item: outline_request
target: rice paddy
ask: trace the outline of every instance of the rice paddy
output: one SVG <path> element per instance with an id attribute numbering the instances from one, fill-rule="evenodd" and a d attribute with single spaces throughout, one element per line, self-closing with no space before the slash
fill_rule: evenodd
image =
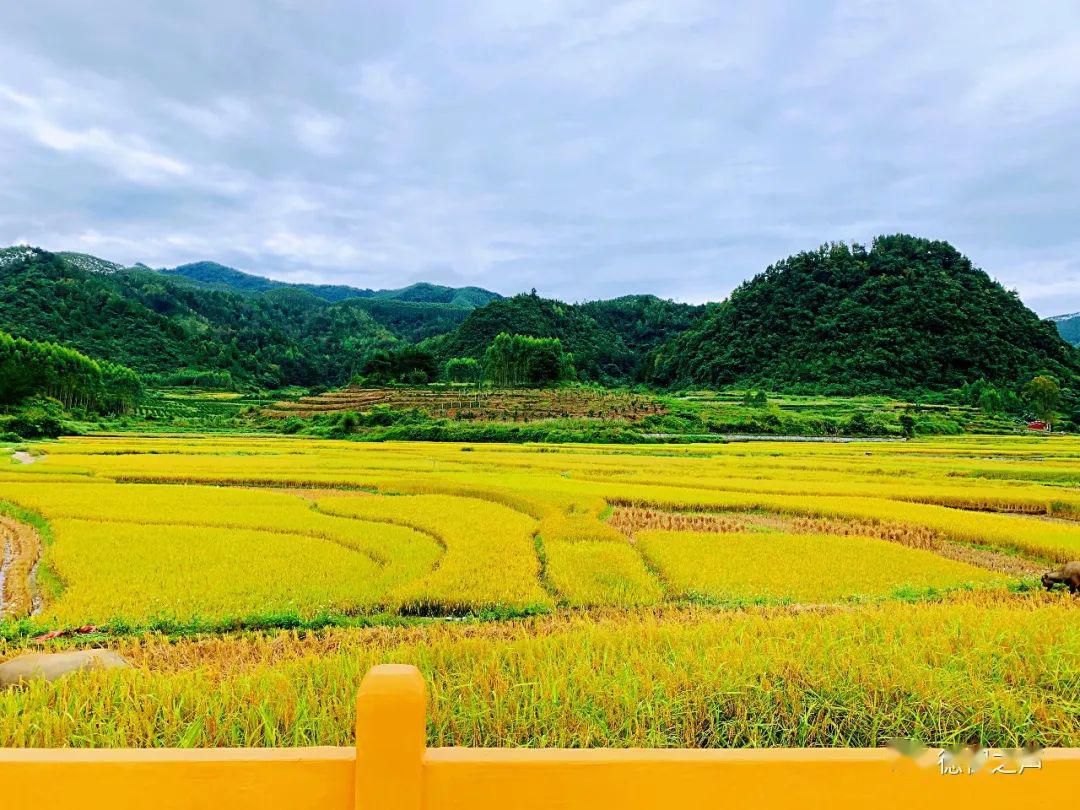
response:
<path id="1" fill-rule="evenodd" d="M 1080 555 L 1079 441 L 1068 438 L 958 438 L 889 443 L 743 443 L 677 446 L 368 444 L 277 437 L 80 437 L 34 446 L 35 464 L 12 463 L 0 472 L 0 660 L 39 646 L 35 635 L 93 625 L 95 633 L 47 643 L 108 645 L 132 659 L 135 668 L 0 693 L 0 745 L 294 745 L 342 743 L 350 733 L 352 695 L 363 668 L 384 659 L 418 663 L 433 685 L 432 743 L 474 745 L 879 745 L 892 736 L 998 745 L 1080 745 L 1080 638 L 1075 597 L 1042 591 L 1037 574 Z"/>

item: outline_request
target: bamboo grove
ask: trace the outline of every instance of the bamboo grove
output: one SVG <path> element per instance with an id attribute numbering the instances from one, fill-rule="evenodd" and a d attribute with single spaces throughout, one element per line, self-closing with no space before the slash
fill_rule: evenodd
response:
<path id="1" fill-rule="evenodd" d="M 142 392 L 142 385 L 135 372 L 124 366 L 102 360 L 94 360 L 79 352 L 53 343 L 31 341 L 0 332 L 0 405 L 16 403 L 30 395 L 41 394 L 56 399 L 67 409 L 77 408 L 105 413 L 120 413 L 128 410 L 137 402 Z"/>

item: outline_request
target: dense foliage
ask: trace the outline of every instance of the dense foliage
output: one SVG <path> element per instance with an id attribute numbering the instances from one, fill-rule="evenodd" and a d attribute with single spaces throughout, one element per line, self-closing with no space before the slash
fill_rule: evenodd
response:
<path id="1" fill-rule="evenodd" d="M 372 385 L 384 385 L 392 383 L 423 384 L 434 380 L 438 374 L 438 369 L 435 359 L 430 353 L 412 346 L 405 346 L 394 350 L 377 350 L 368 355 L 355 380 L 357 384 Z"/>
<path id="2" fill-rule="evenodd" d="M 539 387 L 557 384 L 575 378 L 573 358 L 564 351 L 559 338 L 537 338 L 517 334 L 511 335 L 505 332 L 499 334 L 485 352 L 483 364 L 484 377 L 497 387 Z"/>
<path id="3" fill-rule="evenodd" d="M 650 351 L 690 326 L 700 314 L 703 308 L 661 300 L 653 296 L 644 295 L 578 304 L 568 304 L 538 297 L 534 292 L 496 301 L 473 311 L 455 332 L 429 342 L 429 347 L 442 362 L 454 357 L 482 358 L 490 345 L 500 333 L 513 333 L 542 338 L 559 338 L 565 351 L 572 353 L 579 380 L 610 384 L 632 382 L 640 376 L 642 361 Z"/>
<path id="4" fill-rule="evenodd" d="M 340 384 L 349 381 L 371 349 L 395 344 L 395 337 L 363 310 L 344 303 L 336 306 L 305 292 L 285 287 L 254 296 L 196 286 L 145 269 L 129 268 L 107 273 L 84 270 L 57 254 L 23 248 L 4 251 L 0 281 L 0 320 L 15 336 L 62 343 L 92 356 L 127 365 L 141 373 L 171 375 L 189 370 L 227 372 L 235 384 L 255 383 L 262 386 Z"/>
<path id="5" fill-rule="evenodd" d="M 287 288 L 304 290 L 332 303 L 348 299 L 375 299 L 408 303 L 452 305 L 464 309 L 471 309 L 502 297 L 496 293 L 476 287 L 455 288 L 427 283 L 417 283 L 401 289 L 376 290 L 340 285 L 293 283 L 278 281 L 247 273 L 213 262 L 204 261 L 160 269 L 162 274 L 184 279 L 206 286 L 237 292 L 260 293 L 274 289 Z"/>
<path id="6" fill-rule="evenodd" d="M 898 235 L 877 238 L 869 250 L 860 245 L 832 244 L 782 260 L 736 290 L 728 301 L 714 307 L 705 319 L 655 353 L 652 371 L 654 381 L 669 385 L 759 385 L 773 389 L 801 389 L 837 393 L 892 393 L 955 388 L 978 379 L 1017 388 L 1036 374 L 1047 372 L 1069 383 L 1080 369 L 1077 353 L 1060 338 L 1053 324 L 1039 320 L 1021 301 L 945 242 Z"/>
<path id="7" fill-rule="evenodd" d="M 138 400 L 142 389 L 139 378 L 131 369 L 106 361 L 96 361 L 74 350 L 55 344 L 30 341 L 0 332 L 0 405 L 13 405 L 33 396 L 45 396 L 56 400 L 65 407 L 105 413 L 125 412 Z"/>
<path id="8" fill-rule="evenodd" d="M 83 254 L 55 254 L 24 247 L 0 250 L 0 323 L 16 337 L 60 343 L 94 357 L 129 366 L 153 385 L 190 385 L 218 388 L 335 387 L 359 377 L 373 384 L 425 382 L 441 378 L 473 382 L 476 368 L 447 363 L 472 359 L 480 364 L 500 334 L 559 341 L 562 351 L 572 355 L 576 381 L 610 386 L 643 383 L 672 387 L 733 387 L 844 395 L 874 393 L 907 396 L 964 389 L 963 400 L 989 414 L 1029 415 L 1030 402 L 1019 398 L 1021 386 L 1040 374 L 1056 380 L 1062 390 L 1060 412 L 1074 420 L 1079 354 L 1018 300 L 946 243 L 899 235 L 878 238 L 872 246 L 833 244 L 783 260 L 740 287 L 724 303 L 698 308 L 644 295 L 570 305 L 528 293 L 505 299 L 485 290 L 422 284 L 382 292 L 342 286 L 286 284 L 205 262 L 159 271 L 142 266 L 126 267 Z M 522 378 L 506 384 L 539 384 Z"/>
<path id="9" fill-rule="evenodd" d="M 468 316 L 472 308 L 458 305 L 434 302 L 417 302 L 374 297 L 349 299 L 345 305 L 366 312 L 377 322 L 399 339 L 416 343 L 428 338 L 450 332 L 458 327 Z"/>

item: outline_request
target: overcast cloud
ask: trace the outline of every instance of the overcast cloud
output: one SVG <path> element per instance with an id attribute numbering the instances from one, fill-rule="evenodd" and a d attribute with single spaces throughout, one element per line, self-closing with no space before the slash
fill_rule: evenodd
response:
<path id="1" fill-rule="evenodd" d="M 571 301 L 645 291 L 686 301 L 716 300 L 779 257 L 832 240 L 868 241 L 876 234 L 902 231 L 949 240 L 1044 315 L 1080 309 L 1080 4 L 1073 2 L 727 2 L 668 0 L 649 2 L 244 2 L 134 2 L 4 2 L 4 41 L 0 61 L 0 243 L 24 242 L 157 266 L 207 258 L 280 279 L 390 288 L 421 280 L 515 292 L 532 288 Z"/>

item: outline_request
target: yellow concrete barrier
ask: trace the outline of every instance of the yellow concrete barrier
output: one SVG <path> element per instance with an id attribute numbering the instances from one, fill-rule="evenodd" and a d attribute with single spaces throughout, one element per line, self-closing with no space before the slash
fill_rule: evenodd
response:
<path id="1" fill-rule="evenodd" d="M 356 748 L 103 750 L 51 749 L 0 749 L 0 808 L 44 808 L 191 810 L 279 810 L 301 808 L 329 810 L 576 810 L 656 808 L 854 808 L 977 807 L 985 809 L 1066 804 L 1080 783 L 1080 749 L 1054 749 L 1027 756 L 997 751 L 970 752 L 954 758 L 933 750 L 914 759 L 886 749 L 642 750 L 427 749 L 425 745 L 426 688 L 418 671 L 411 666 L 382 665 L 369 671 L 358 694 Z"/>

